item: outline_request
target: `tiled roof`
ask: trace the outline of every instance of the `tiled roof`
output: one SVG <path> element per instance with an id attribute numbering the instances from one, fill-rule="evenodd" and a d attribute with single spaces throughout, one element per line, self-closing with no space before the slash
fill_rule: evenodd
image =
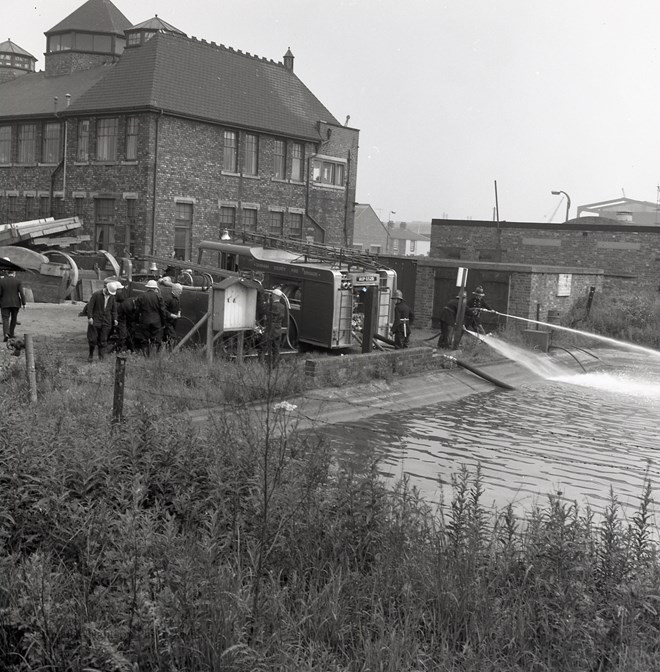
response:
<path id="1" fill-rule="evenodd" d="M 145 30 L 162 31 L 176 33 L 183 35 L 185 35 L 185 33 L 166 22 L 161 19 L 156 15 L 156 16 L 141 23 L 133 26 L 130 28 L 130 32 L 134 32 L 140 30 Z"/>
<path id="2" fill-rule="evenodd" d="M 103 66 L 88 70 L 80 71 L 67 75 L 48 75 L 44 72 L 34 73 L 28 73 L 15 79 L 0 84 L 0 119 L 7 117 L 19 117 L 41 115 L 51 115 L 54 111 L 54 97 L 58 96 L 58 111 L 63 112 L 66 106 L 66 93 L 70 94 L 72 103 L 106 74 L 112 66 Z"/>
<path id="3" fill-rule="evenodd" d="M 78 30 L 100 33 L 123 35 L 125 30 L 131 27 L 131 23 L 110 0 L 89 0 L 55 26 L 45 33 L 46 36 L 56 33 Z"/>
<path id="4" fill-rule="evenodd" d="M 71 105 L 69 112 L 92 112 L 148 108 L 238 127 L 315 140 L 319 138 L 317 124 L 320 120 L 339 125 L 336 119 L 295 75 L 281 64 L 218 45 L 167 33 L 156 33 L 152 39 L 139 48 L 127 49 L 105 77 Z"/>
<path id="5" fill-rule="evenodd" d="M 9 38 L 7 41 L 0 43 L 0 53 L 11 53 L 19 55 L 26 56 L 35 60 L 37 59 L 28 52 L 12 42 Z"/>

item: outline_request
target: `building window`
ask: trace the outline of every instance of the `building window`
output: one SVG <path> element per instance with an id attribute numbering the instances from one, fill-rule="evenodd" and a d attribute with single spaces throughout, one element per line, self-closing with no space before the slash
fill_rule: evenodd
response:
<path id="1" fill-rule="evenodd" d="M 39 218 L 46 218 L 50 216 L 50 198 L 47 196 L 43 196 L 39 198 Z"/>
<path id="2" fill-rule="evenodd" d="M 124 243 L 126 252 L 131 256 L 135 256 L 136 243 L 135 240 L 135 233 L 137 226 L 137 203 L 136 199 L 126 199 L 126 218 L 125 241 Z"/>
<path id="3" fill-rule="evenodd" d="M 25 220 L 27 221 L 35 219 L 37 215 L 37 210 L 36 197 L 32 196 L 26 196 L 25 203 Z"/>
<path id="4" fill-rule="evenodd" d="M 233 232 L 235 230 L 236 218 L 236 208 L 228 206 L 222 206 L 220 209 L 220 235 L 225 228 L 230 232 Z"/>
<path id="5" fill-rule="evenodd" d="M 61 159 L 61 123 L 46 123 L 43 130 L 42 149 L 42 162 L 53 164 L 59 163 Z"/>
<path id="6" fill-rule="evenodd" d="M 95 245 L 97 250 L 102 249 L 113 254 L 115 251 L 115 199 L 96 199 L 95 204 Z"/>
<path id="7" fill-rule="evenodd" d="M 11 126 L 0 126 L 0 164 L 9 164 L 11 161 Z"/>
<path id="8" fill-rule="evenodd" d="M 176 259 L 183 260 L 189 260 L 191 256 L 191 251 L 193 215 L 193 203 L 188 203 L 176 202 L 176 208 L 174 238 L 174 254 Z"/>
<path id="9" fill-rule="evenodd" d="M 412 240 L 410 241 L 409 242 L 410 248 L 409 248 L 411 253 L 414 253 L 416 250 L 416 241 Z"/>
<path id="10" fill-rule="evenodd" d="M 286 143 L 282 140 L 275 140 L 274 149 L 274 156 L 273 177 L 276 179 L 285 179 L 286 172 Z"/>
<path id="11" fill-rule="evenodd" d="M 291 151 L 292 155 L 292 168 L 291 179 L 294 181 L 303 181 L 304 171 L 304 146 L 300 143 L 293 143 Z"/>
<path id="12" fill-rule="evenodd" d="M 36 138 L 36 124 L 24 124 L 19 127 L 18 148 L 18 163 L 25 164 L 35 162 Z"/>
<path id="13" fill-rule="evenodd" d="M 138 156 L 138 117 L 132 116 L 127 118 L 126 131 L 126 160 L 137 160 Z"/>
<path id="14" fill-rule="evenodd" d="M 392 242 L 392 250 L 394 253 L 398 253 L 399 251 L 399 240 L 397 239 L 393 239 Z"/>
<path id="15" fill-rule="evenodd" d="M 237 173 L 238 144 L 237 133 L 232 131 L 224 131 L 223 170 L 232 173 Z"/>
<path id="16" fill-rule="evenodd" d="M 97 120 L 96 141 L 97 141 L 96 154 L 97 160 L 102 161 L 116 161 L 117 157 L 117 142 L 118 122 L 118 118 L 104 118 Z"/>
<path id="17" fill-rule="evenodd" d="M 245 152 L 244 173 L 248 175 L 257 175 L 258 171 L 258 139 L 256 135 L 246 134 L 245 139 Z"/>
<path id="18" fill-rule="evenodd" d="M 74 216 L 78 217 L 82 219 L 84 210 L 84 199 L 79 197 L 74 199 Z"/>
<path id="19" fill-rule="evenodd" d="M 326 160 L 314 159 L 312 167 L 312 178 L 314 182 L 337 186 L 344 186 L 345 166 L 343 163 L 338 163 Z"/>
<path id="20" fill-rule="evenodd" d="M 373 254 L 380 254 L 381 252 L 381 245 L 370 244 L 369 248 L 369 252 Z"/>
<path id="21" fill-rule="evenodd" d="M 18 197 L 12 195 L 8 197 L 8 213 L 9 221 L 12 222 L 18 221 L 19 217 L 19 210 Z"/>
<path id="22" fill-rule="evenodd" d="M 257 209 L 243 209 L 243 230 L 246 232 L 251 232 L 253 233 L 257 231 Z"/>
<path id="23" fill-rule="evenodd" d="M 300 213 L 290 213 L 289 232 L 289 236 L 294 239 L 301 240 L 303 236 L 303 215 Z"/>
<path id="24" fill-rule="evenodd" d="M 269 221 L 269 235 L 279 237 L 283 237 L 284 233 L 284 211 L 271 211 Z"/>
<path id="25" fill-rule="evenodd" d="M 77 141 L 77 153 L 76 157 L 78 161 L 83 162 L 89 161 L 89 144 L 90 122 L 89 120 L 81 120 L 78 122 Z"/>

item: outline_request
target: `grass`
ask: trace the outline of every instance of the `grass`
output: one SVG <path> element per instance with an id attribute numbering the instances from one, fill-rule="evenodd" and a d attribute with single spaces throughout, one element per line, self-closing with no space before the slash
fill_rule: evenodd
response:
<path id="1" fill-rule="evenodd" d="M 11 672 L 244 671 L 443 671 L 654 670 L 660 659 L 660 565 L 650 513 L 652 493 L 648 482 L 636 515 L 626 520 L 613 492 L 603 517 L 555 495 L 522 520 L 509 507 L 499 512 L 484 506 L 480 472 L 454 474 L 450 499 L 439 509 L 430 508 L 404 480 L 392 491 L 381 481 L 375 465 L 358 474 L 336 463 L 319 435 L 292 431 L 283 397 L 302 385 L 295 367 L 220 366 L 198 379 L 193 352 L 180 358 L 155 359 L 132 375 L 140 384 L 120 426 L 110 423 L 111 385 L 98 365 L 95 380 L 73 384 L 58 370 L 57 357 L 42 357 L 38 375 L 42 401 L 30 408 L 22 377 L 11 377 L 2 388 L 0 423 L 0 670 Z M 207 431 L 200 432 L 151 390 L 182 394 L 188 389 L 224 402 Z M 259 385 L 263 404 L 247 406 Z"/>

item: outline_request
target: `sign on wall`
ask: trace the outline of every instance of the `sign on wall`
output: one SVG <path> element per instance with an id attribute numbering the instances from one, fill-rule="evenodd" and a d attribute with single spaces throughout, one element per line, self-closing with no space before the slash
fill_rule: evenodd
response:
<path id="1" fill-rule="evenodd" d="M 557 296 L 570 296 L 571 292 L 572 274 L 559 274 L 558 277 Z"/>

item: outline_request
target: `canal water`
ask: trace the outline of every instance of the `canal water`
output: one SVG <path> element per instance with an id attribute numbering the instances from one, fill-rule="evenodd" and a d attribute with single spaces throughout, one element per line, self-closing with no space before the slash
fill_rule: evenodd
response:
<path id="1" fill-rule="evenodd" d="M 646 477 L 650 479 L 655 491 L 660 485 L 660 357 L 610 350 L 600 354 L 601 359 L 584 374 L 575 363 L 558 365 L 544 355 L 535 355 L 526 365 L 534 372 L 529 383 L 513 391 L 500 390 L 469 396 L 457 401 L 395 413 L 382 414 L 348 424 L 327 426 L 322 432 L 331 440 L 341 463 L 363 469 L 377 459 L 382 477 L 397 480 L 405 475 L 428 501 L 438 503 L 451 500 L 451 474 L 457 474 L 464 465 L 473 472 L 480 465 L 485 490 L 482 503 L 499 509 L 511 502 L 520 514 L 547 501 L 547 495 L 561 493 L 562 497 L 602 511 L 612 489 L 628 514 L 637 507 Z M 589 358 L 578 352 L 582 361 Z"/>

